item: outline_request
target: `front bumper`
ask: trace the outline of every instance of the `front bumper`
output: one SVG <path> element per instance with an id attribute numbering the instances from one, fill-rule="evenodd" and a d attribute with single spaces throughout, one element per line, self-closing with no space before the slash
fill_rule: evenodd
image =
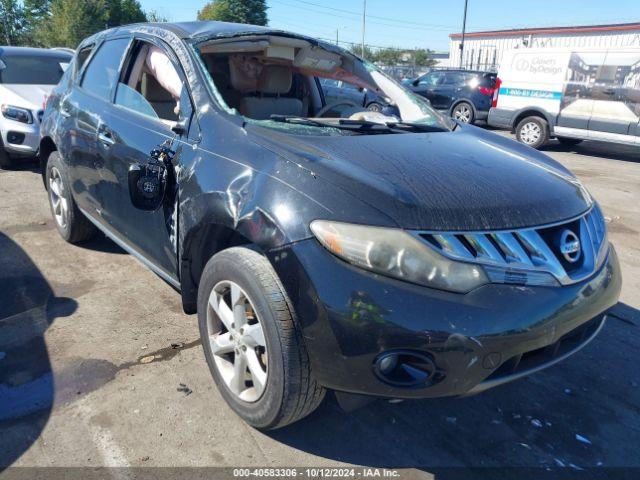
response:
<path id="1" fill-rule="evenodd" d="M 563 287 L 535 287 L 492 284 L 483 286 L 463 295 L 421 287 L 374 274 L 352 266 L 331 255 L 313 238 L 271 253 L 270 258 L 286 289 L 295 309 L 316 379 L 325 387 L 345 392 L 393 398 L 425 398 L 475 393 L 543 368 L 571 354 L 586 344 L 601 328 L 606 310 L 616 304 L 622 286 L 616 251 L 611 247 L 606 261 L 598 272 L 583 282 Z M 441 373 L 437 381 L 427 386 L 406 388 L 389 385 L 376 376 L 373 366 L 380 353 L 399 349 L 428 355 Z"/>
<path id="2" fill-rule="evenodd" d="M 0 113 L 0 133 L 4 149 L 12 155 L 19 156 L 36 156 L 39 148 L 40 134 L 40 125 L 36 119 L 31 125 L 4 118 Z M 17 142 L 9 137 L 12 133 L 14 137 L 18 137 L 21 141 Z"/>

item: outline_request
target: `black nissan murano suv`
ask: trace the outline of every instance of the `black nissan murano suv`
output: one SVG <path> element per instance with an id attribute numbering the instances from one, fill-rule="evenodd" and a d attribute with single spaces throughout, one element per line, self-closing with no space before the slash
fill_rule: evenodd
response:
<path id="1" fill-rule="evenodd" d="M 330 389 L 345 406 L 364 398 L 409 399 L 473 394 L 545 368 L 576 352 L 596 336 L 620 293 L 621 277 L 615 251 L 608 241 L 603 214 L 584 186 L 563 166 L 527 146 L 439 115 L 424 100 L 350 52 L 312 38 L 263 27 L 213 22 L 131 25 L 101 32 L 83 41 L 68 69 L 46 103 L 39 150 L 43 175 L 57 229 L 68 243 L 83 242 L 100 230 L 180 292 L 185 313 L 197 313 L 204 352 L 211 374 L 226 401 L 248 424 L 264 429 L 281 427 L 312 412 Z M 327 102 L 320 87 L 322 78 L 338 80 L 375 93 L 387 105 L 383 111 L 371 111 L 346 99 Z"/>

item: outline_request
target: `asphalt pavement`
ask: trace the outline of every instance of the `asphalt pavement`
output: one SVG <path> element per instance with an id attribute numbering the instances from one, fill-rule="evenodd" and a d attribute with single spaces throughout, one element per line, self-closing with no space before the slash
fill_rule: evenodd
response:
<path id="1" fill-rule="evenodd" d="M 67 245 L 55 231 L 41 177 L 33 164 L 0 173 L 0 467 L 139 467 L 252 466 L 267 467 L 344 465 L 411 468 L 403 473 L 420 478 L 455 467 L 515 469 L 525 467 L 539 469 L 565 467 L 565 471 L 591 475 L 599 469 L 640 467 L 640 334 L 640 149 L 585 142 L 571 150 L 553 143 L 546 152 L 574 171 L 600 202 L 609 223 L 610 238 L 618 250 L 624 281 L 622 296 L 599 337 L 569 360 L 535 375 L 473 397 L 391 403 L 379 401 L 352 413 L 343 413 L 330 398 L 311 416 L 284 429 L 263 433 L 248 427 L 226 406 L 210 377 L 199 342 L 196 318 L 182 313 L 179 294 L 103 236 L 83 246 Z"/>

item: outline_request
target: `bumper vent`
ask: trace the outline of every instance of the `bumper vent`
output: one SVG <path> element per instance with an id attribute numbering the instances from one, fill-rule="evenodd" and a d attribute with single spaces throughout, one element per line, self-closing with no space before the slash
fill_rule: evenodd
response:
<path id="1" fill-rule="evenodd" d="M 598 205 L 594 205 L 585 215 L 566 222 L 534 228 L 503 231 L 446 233 L 438 232 L 423 232 L 418 235 L 445 256 L 454 260 L 484 265 L 487 274 L 492 281 L 500 283 L 550 285 L 575 283 L 588 277 L 602 264 L 608 251 L 604 218 Z"/>
<path id="2" fill-rule="evenodd" d="M 526 374 L 557 362 L 578 350 L 592 339 L 602 326 L 605 320 L 604 316 L 599 316 L 589 321 L 563 336 L 556 342 L 548 346 L 535 350 L 523 353 L 510 358 L 506 361 L 485 380 L 489 382 L 514 375 Z"/>

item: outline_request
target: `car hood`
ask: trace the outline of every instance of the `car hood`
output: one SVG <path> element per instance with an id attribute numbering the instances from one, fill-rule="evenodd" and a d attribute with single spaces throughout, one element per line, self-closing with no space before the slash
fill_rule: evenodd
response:
<path id="1" fill-rule="evenodd" d="M 588 193 L 569 171 L 547 156 L 507 138 L 470 126 L 460 126 L 451 132 L 340 136 L 316 136 L 292 135 L 265 128 L 254 128 L 256 141 L 309 171 L 315 176 L 330 182 L 375 208 L 393 220 L 399 227 L 411 229 L 461 231 L 509 229 L 545 225 L 578 216 L 590 207 L 591 201 Z"/>
<path id="2" fill-rule="evenodd" d="M 0 90 L 3 94 L 2 103 L 32 110 L 41 110 L 46 96 L 51 92 L 55 85 L 46 85 L 2 84 Z"/>

